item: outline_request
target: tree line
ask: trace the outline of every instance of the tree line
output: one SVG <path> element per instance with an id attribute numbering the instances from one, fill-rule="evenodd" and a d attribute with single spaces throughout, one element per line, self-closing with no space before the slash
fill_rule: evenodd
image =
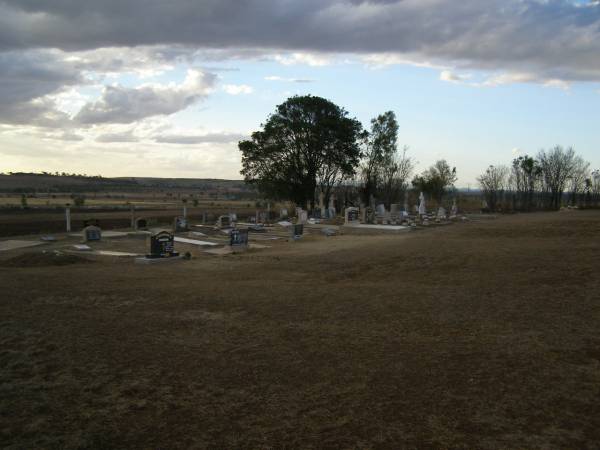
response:
<path id="1" fill-rule="evenodd" d="M 589 162 L 586 161 L 570 147 L 555 146 L 547 150 L 541 149 L 535 157 L 527 155 L 514 158 L 510 166 L 501 165 L 488 167 L 485 172 L 478 177 L 478 182 L 481 187 L 486 206 L 490 211 L 509 210 L 517 211 L 556 210 L 565 205 L 583 207 L 597 207 L 600 203 L 600 171 L 591 171 Z"/>

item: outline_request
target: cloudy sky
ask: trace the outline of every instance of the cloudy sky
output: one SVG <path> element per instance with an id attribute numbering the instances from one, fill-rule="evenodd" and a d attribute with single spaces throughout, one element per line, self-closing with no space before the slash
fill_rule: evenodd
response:
<path id="1" fill-rule="evenodd" d="M 443 157 L 458 168 L 460 186 L 474 184 L 475 177 L 490 164 L 509 163 L 515 156 L 559 144 L 573 147 L 596 167 L 600 169 L 600 5 L 600 1 L 552 0 L 67 0 L 0 0 L 0 171 L 62 171 L 113 176 L 139 176 L 239 178 L 240 158 L 236 142 L 255 131 L 277 105 L 295 93 L 325 96 L 342 106 L 367 126 L 371 118 L 387 110 L 395 110 L 400 124 L 399 142 L 408 146 L 420 169 Z"/>

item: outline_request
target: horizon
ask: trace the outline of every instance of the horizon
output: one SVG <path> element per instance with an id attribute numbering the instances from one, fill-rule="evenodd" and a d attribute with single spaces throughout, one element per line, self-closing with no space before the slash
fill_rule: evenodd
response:
<path id="1" fill-rule="evenodd" d="M 0 36 L 0 101 L 0 138 L 1 172 L 55 171 L 100 173 L 109 178 L 206 178 L 241 181 L 238 141 L 250 136 L 288 96 L 310 94 L 324 97 L 344 108 L 368 129 L 370 119 L 386 111 L 395 111 L 400 126 L 398 144 L 409 146 L 409 155 L 417 161 L 417 174 L 440 158 L 457 168 L 457 186 L 474 189 L 477 177 L 490 165 L 509 165 L 515 157 L 560 145 L 573 148 L 596 169 L 600 169 L 600 139 L 596 132 L 600 94 L 600 67 L 595 56 L 600 52 L 600 4 L 590 1 L 552 0 L 465 1 L 458 5 L 444 0 L 420 1 L 312 1 L 295 4 L 278 0 L 211 3 L 192 6 L 182 0 L 165 5 L 134 0 L 113 5 L 91 2 L 68 4 L 9 0 L 0 4 L 0 22 L 6 32 Z"/>

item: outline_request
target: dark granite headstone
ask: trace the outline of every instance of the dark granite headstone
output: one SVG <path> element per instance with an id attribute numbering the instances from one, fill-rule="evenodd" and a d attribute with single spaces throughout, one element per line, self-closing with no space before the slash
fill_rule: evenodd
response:
<path id="1" fill-rule="evenodd" d="M 292 237 L 293 239 L 297 239 L 301 237 L 303 235 L 303 231 L 304 225 L 302 224 L 294 224 L 292 228 Z"/>
<path id="2" fill-rule="evenodd" d="M 359 210 L 357 209 L 352 209 L 348 211 L 348 222 L 356 222 L 360 220 L 359 215 Z"/>
<path id="3" fill-rule="evenodd" d="M 151 235 L 150 240 L 150 254 L 146 257 L 153 258 L 161 258 L 178 256 L 179 254 L 175 252 L 174 243 L 174 235 L 167 231 L 161 231 Z"/>
<path id="4" fill-rule="evenodd" d="M 248 230 L 241 230 L 233 229 L 230 234 L 230 246 L 241 247 L 246 247 L 248 244 Z"/>
<path id="5" fill-rule="evenodd" d="M 101 240 L 101 230 L 99 227 L 95 226 L 88 226 L 84 228 L 83 232 L 85 241 L 97 241 Z"/>

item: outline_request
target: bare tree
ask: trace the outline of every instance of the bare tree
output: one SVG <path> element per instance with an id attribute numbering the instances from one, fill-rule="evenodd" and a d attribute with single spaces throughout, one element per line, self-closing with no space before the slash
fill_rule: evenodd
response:
<path id="1" fill-rule="evenodd" d="M 586 188 L 586 181 L 590 176 L 590 170 L 589 172 L 590 163 L 586 161 L 580 156 L 575 156 L 574 165 L 570 181 L 570 185 L 571 197 L 570 202 L 574 207 L 578 202 L 578 198 L 582 196 Z"/>
<path id="2" fill-rule="evenodd" d="M 407 188 L 409 179 L 414 169 L 414 163 L 412 158 L 407 155 L 408 147 L 404 146 L 401 153 L 396 150 L 392 153 L 387 155 L 383 160 L 380 173 L 381 185 L 380 187 L 381 195 L 387 207 L 398 200 Z"/>
<path id="3" fill-rule="evenodd" d="M 477 178 L 477 180 L 483 192 L 483 194 L 490 210 L 492 211 L 496 211 L 500 200 L 501 200 L 508 183 L 509 168 L 505 166 L 494 166 L 492 165 L 487 168 L 485 172 Z"/>
<path id="4" fill-rule="evenodd" d="M 523 155 L 513 160 L 510 181 L 514 194 L 513 209 L 530 211 L 534 206 L 534 194 L 539 187 L 541 174 L 541 169 L 537 160 L 527 155 Z"/>
<path id="5" fill-rule="evenodd" d="M 572 177 L 576 162 L 575 150 L 571 147 L 565 150 L 562 146 L 557 146 L 547 151 L 542 149 L 538 154 L 538 158 L 544 182 L 544 191 L 547 195 L 547 206 L 556 210 L 560 208 L 563 194 L 568 180 Z"/>

